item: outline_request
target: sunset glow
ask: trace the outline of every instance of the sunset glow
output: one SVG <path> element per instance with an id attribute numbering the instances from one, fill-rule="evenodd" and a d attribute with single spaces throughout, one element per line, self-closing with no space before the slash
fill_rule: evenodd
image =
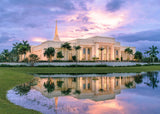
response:
<path id="1" fill-rule="evenodd" d="M 54 1 L 43 2 L 28 0 L 25 2 L 19 1 L 19 2 L 8 0 L 2 0 L 0 3 L 1 8 L 0 11 L 0 16 L 1 20 L 0 27 L 0 46 L 6 48 L 10 48 L 14 42 L 19 41 L 25 40 L 29 40 L 32 45 L 36 43 L 40 43 L 47 40 L 52 40 L 54 36 L 55 22 L 58 19 L 58 29 L 59 35 L 62 40 L 66 41 L 79 38 L 86 38 L 94 36 L 99 36 L 114 37 L 123 44 L 130 44 L 130 46 L 136 46 L 137 50 L 144 51 L 144 49 L 153 44 L 157 44 L 160 34 L 159 30 L 160 22 L 160 16 L 156 15 L 160 10 L 159 5 L 159 0 L 152 0 L 148 1 L 144 0 L 131 1 L 121 0 L 89 0 L 85 1 L 85 0 L 76 1 L 72 0 L 67 1 L 60 1 L 56 2 Z M 142 47 L 142 43 L 141 40 L 147 43 L 150 42 L 146 47 Z M 147 33 L 147 35 L 144 34 Z"/>

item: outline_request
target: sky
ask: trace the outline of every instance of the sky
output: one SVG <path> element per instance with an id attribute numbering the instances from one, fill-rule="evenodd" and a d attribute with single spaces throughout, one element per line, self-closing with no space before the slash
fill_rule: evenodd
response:
<path id="1" fill-rule="evenodd" d="M 55 28 L 55 21 L 58 20 L 58 30 L 60 39 L 66 41 L 73 39 L 80 38 L 86 38 L 94 36 L 99 36 L 114 37 L 117 41 L 121 42 L 121 45 L 132 46 L 136 47 L 137 50 L 142 52 L 148 49 L 149 46 L 156 45 L 160 50 L 160 0 L 0 0 L 0 52 L 4 49 L 11 49 L 13 43 L 22 41 L 23 40 L 28 40 L 31 45 L 37 45 L 44 41 L 49 40 L 53 40 Z"/>

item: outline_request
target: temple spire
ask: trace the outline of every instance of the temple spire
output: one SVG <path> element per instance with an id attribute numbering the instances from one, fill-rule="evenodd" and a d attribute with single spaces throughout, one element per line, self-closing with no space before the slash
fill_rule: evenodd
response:
<path id="1" fill-rule="evenodd" d="M 56 41 L 60 41 L 58 34 L 57 21 L 56 19 L 56 25 L 54 38 L 53 40 Z"/>

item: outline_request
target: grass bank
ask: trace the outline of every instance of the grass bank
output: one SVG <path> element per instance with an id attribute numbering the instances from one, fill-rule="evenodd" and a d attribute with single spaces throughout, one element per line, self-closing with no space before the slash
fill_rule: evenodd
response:
<path id="1" fill-rule="evenodd" d="M 40 113 L 32 110 L 25 109 L 19 106 L 17 106 L 11 103 L 7 100 L 6 95 L 7 91 L 17 85 L 28 81 L 32 79 L 34 77 L 28 74 L 29 73 L 114 73 L 120 73 L 129 72 L 127 73 L 134 72 L 143 72 L 160 70 L 160 66 L 139 66 L 135 67 L 0 67 L 0 113 L 5 114 L 36 114 Z"/>
<path id="2" fill-rule="evenodd" d="M 17 106 L 11 103 L 7 100 L 6 95 L 8 90 L 13 88 L 15 86 L 21 83 L 23 83 L 32 79 L 33 77 L 33 76 L 25 74 L 25 73 L 16 72 L 11 70 L 0 68 L 0 114 L 38 114 L 40 113 L 32 110 L 30 110 L 26 109 L 19 106 Z"/>
<path id="3" fill-rule="evenodd" d="M 5 70 L 9 70 L 18 72 L 27 73 L 125 73 L 138 72 L 142 72 L 153 71 L 160 70 L 160 66 L 156 66 L 152 65 L 154 66 L 142 66 L 126 67 L 7 67 L 3 68 L 5 67 L 0 67 L 0 69 Z"/>

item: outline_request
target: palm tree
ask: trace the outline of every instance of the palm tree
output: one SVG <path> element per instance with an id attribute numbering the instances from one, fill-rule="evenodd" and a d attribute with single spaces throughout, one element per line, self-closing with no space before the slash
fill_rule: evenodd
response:
<path id="1" fill-rule="evenodd" d="M 64 56 L 66 56 L 65 51 L 69 52 L 66 50 L 72 50 L 70 44 L 71 43 L 66 42 L 60 46 L 62 47 L 60 48 L 64 49 Z M 67 55 L 68 56 L 68 52 Z M 66 58 L 68 59 L 68 57 Z"/>
<path id="2" fill-rule="evenodd" d="M 157 46 L 151 45 L 153 46 L 148 48 L 150 49 L 144 53 L 146 54 L 150 54 L 148 55 L 153 59 L 153 63 L 155 58 L 156 58 L 156 56 L 159 52 Z"/>
<path id="3" fill-rule="evenodd" d="M 64 57 L 62 53 L 62 51 L 58 51 L 60 52 L 57 52 L 57 59 L 58 57 L 60 61 L 61 58 L 65 58 Z"/>
<path id="4" fill-rule="evenodd" d="M 136 53 L 134 55 L 134 59 L 139 60 L 137 61 L 142 60 L 143 54 L 142 56 L 142 52 L 138 51 L 136 51 Z"/>
<path id="5" fill-rule="evenodd" d="M 129 54 L 128 55 L 127 59 L 130 60 L 130 55 L 133 55 L 133 50 L 129 47 L 125 49 L 125 53 Z"/>
<path id="6" fill-rule="evenodd" d="M 44 49 L 45 50 L 44 55 L 45 56 L 49 59 L 47 60 L 51 62 L 53 57 L 54 57 L 55 53 L 55 49 L 52 47 L 48 47 L 50 48 Z"/>
<path id="7" fill-rule="evenodd" d="M 21 44 L 22 43 L 15 42 L 17 43 L 13 44 L 13 49 L 11 50 L 13 50 L 15 55 L 17 59 L 16 59 L 18 63 L 20 54 L 19 49 L 19 48 Z"/>
<path id="8" fill-rule="evenodd" d="M 9 57 L 10 53 L 8 49 L 4 49 L 1 54 L 3 56 L 4 60 L 4 61 L 8 62 L 9 61 Z"/>
<path id="9" fill-rule="evenodd" d="M 34 66 L 34 62 L 35 64 L 39 59 L 38 55 L 34 54 L 30 54 L 29 56 L 30 60 L 32 66 Z"/>
<path id="10" fill-rule="evenodd" d="M 24 41 L 23 39 L 22 44 L 21 46 L 20 44 L 20 48 L 21 52 L 24 54 L 24 58 L 25 60 L 25 56 L 28 51 L 30 51 L 31 48 L 29 43 L 27 42 L 29 41 Z"/>
<path id="11" fill-rule="evenodd" d="M 101 52 L 101 63 L 102 61 L 102 53 L 104 49 L 105 48 L 101 47 L 99 49 Z"/>
<path id="12" fill-rule="evenodd" d="M 76 51 L 76 62 L 78 58 L 78 50 L 82 49 L 81 48 L 80 46 L 74 46 L 74 48 Z"/>
<path id="13" fill-rule="evenodd" d="M 22 60 L 22 55 L 24 55 L 24 60 L 25 58 L 26 53 L 30 51 L 31 47 L 29 43 L 27 42 L 29 41 L 25 41 L 23 40 L 21 44 L 21 42 L 19 43 L 16 42 L 16 43 L 12 45 L 14 46 L 13 49 L 16 50 L 18 55 L 17 56 L 21 55 L 21 62 Z M 17 58 L 18 60 L 18 57 Z"/>

